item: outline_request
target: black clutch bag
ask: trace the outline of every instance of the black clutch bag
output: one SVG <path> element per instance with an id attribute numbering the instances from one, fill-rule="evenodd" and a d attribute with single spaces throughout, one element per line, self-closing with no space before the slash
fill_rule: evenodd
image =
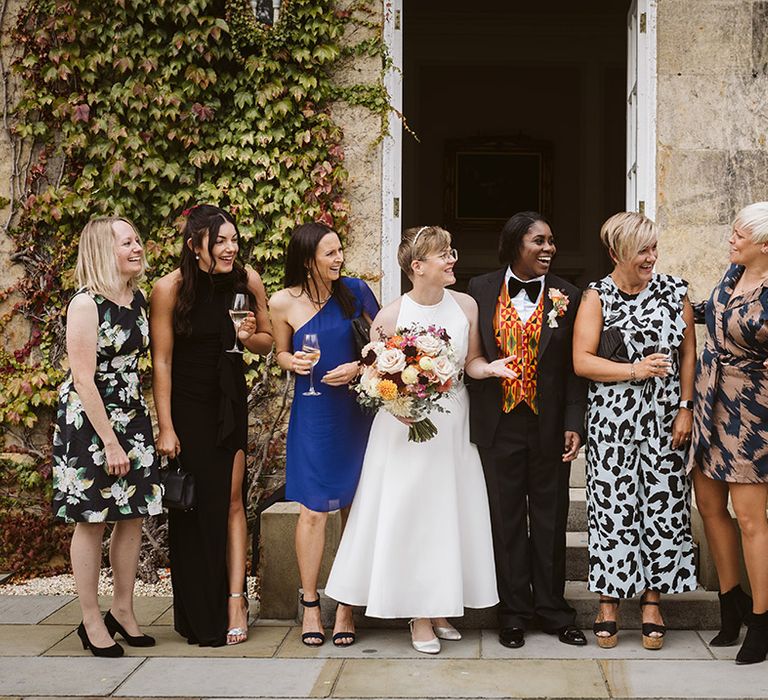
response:
<path id="1" fill-rule="evenodd" d="M 362 350 L 370 341 L 370 334 L 371 324 L 365 316 L 361 315 L 351 320 L 351 324 L 353 333 L 353 339 L 355 346 L 357 358 L 360 359 L 362 355 Z"/>
<path id="2" fill-rule="evenodd" d="M 163 504 L 166 508 L 186 511 L 194 508 L 196 499 L 194 475 L 183 470 L 179 458 L 169 460 L 168 467 L 160 470 L 160 479 L 163 490 Z"/>
<path id="3" fill-rule="evenodd" d="M 612 327 L 603 330 L 600 337 L 597 356 L 603 358 L 616 362 L 626 363 L 630 362 L 625 344 L 620 329 L 616 327 Z"/>

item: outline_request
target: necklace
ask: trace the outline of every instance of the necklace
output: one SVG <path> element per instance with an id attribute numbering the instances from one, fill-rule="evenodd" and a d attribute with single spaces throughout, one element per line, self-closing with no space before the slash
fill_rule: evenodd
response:
<path id="1" fill-rule="evenodd" d="M 332 297 L 332 292 L 327 294 L 324 298 L 314 298 L 306 289 L 302 293 L 308 298 L 311 304 L 319 309 L 323 307 L 328 301 Z"/>

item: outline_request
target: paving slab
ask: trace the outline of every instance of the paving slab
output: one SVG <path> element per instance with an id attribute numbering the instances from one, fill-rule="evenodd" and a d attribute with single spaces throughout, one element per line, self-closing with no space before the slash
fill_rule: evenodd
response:
<path id="1" fill-rule="evenodd" d="M 552 698 L 609 698 L 604 681 L 597 663 L 591 660 L 540 660 L 532 661 L 431 659 L 417 660 L 372 660 L 350 659 L 345 662 L 333 692 L 333 697 L 354 698 L 370 698 L 429 697 L 436 693 L 449 698 L 511 698 L 521 697 Z"/>
<path id="2" fill-rule="evenodd" d="M 73 595 L 49 596 L 28 596 L 0 595 L 0 624 L 36 624 L 49 616 L 75 599 Z"/>
<path id="3" fill-rule="evenodd" d="M 38 656 L 58 643 L 73 631 L 70 626 L 47 625 L 4 625 L 0 626 L 0 656 Z"/>
<path id="4" fill-rule="evenodd" d="M 561 643 L 556 636 L 546 634 L 539 631 L 531 631 L 526 633 L 524 646 L 518 649 L 510 649 L 503 646 L 498 642 L 498 634 L 496 630 L 483 630 L 482 634 L 481 657 L 485 659 L 612 659 L 690 659 L 709 660 L 713 658 L 705 644 L 696 631 L 670 631 L 666 634 L 663 649 L 655 651 L 644 649 L 642 645 L 642 635 L 640 630 L 619 630 L 619 643 L 612 649 L 601 649 L 597 644 L 594 636 L 589 630 L 585 630 L 588 642 L 586 646 L 578 647 Z"/>
<path id="5" fill-rule="evenodd" d="M 0 661 L 0 695 L 47 696 L 101 696 L 110 695 L 144 660 L 140 658 L 124 658 L 112 659 L 94 658 L 2 657 Z"/>
<path id="6" fill-rule="evenodd" d="M 150 625 L 164 613 L 168 610 L 172 603 L 172 598 L 166 597 L 135 596 L 134 601 L 134 609 L 138 623 L 142 626 Z M 74 599 L 43 620 L 43 624 L 60 624 L 77 626 L 82 619 L 82 615 L 79 603 L 75 597 L 69 596 Z M 99 606 L 104 613 L 111 607 L 112 596 L 99 596 Z"/>
<path id="7" fill-rule="evenodd" d="M 615 660 L 599 661 L 612 695 L 616 698 L 695 698 L 699 700 L 721 698 L 768 698 L 768 673 L 763 663 L 749 666 L 737 666 L 731 661 L 687 661 L 683 667 L 679 661 Z"/>
<path id="8" fill-rule="evenodd" d="M 169 626 L 146 626 L 141 630 L 157 639 L 157 644 L 153 647 L 129 647 L 118 635 L 115 639 L 123 645 L 126 656 L 143 657 L 185 657 L 236 658 L 240 657 L 261 658 L 272 658 L 289 631 L 289 627 L 266 627 L 256 630 L 250 628 L 248 641 L 240 644 L 213 648 L 190 645 Z M 90 652 L 82 649 L 82 644 L 74 631 L 45 653 L 49 656 L 88 656 Z"/>
<path id="9" fill-rule="evenodd" d="M 389 658 L 424 659 L 424 654 L 415 651 L 411 645 L 409 630 L 358 629 L 356 644 L 346 647 L 335 647 L 329 637 L 324 645 L 317 648 L 309 647 L 301 642 L 301 628 L 295 627 L 287 636 L 278 653 L 279 658 L 369 658 L 380 659 Z M 463 638 L 459 641 L 442 641 L 441 658 L 476 659 L 480 657 L 480 630 L 468 630 L 462 632 Z"/>
<path id="10" fill-rule="evenodd" d="M 123 697 L 229 697 L 233 698 L 250 697 L 328 697 L 341 665 L 340 660 L 302 659 L 201 659 L 153 658 L 147 660 L 113 695 Z"/>
<path id="11" fill-rule="evenodd" d="M 710 647 L 708 643 L 718 632 L 718 630 L 700 631 L 698 633 L 703 642 L 713 657 L 719 660 L 735 660 L 737 654 L 744 639 L 746 632 L 746 628 L 742 628 L 741 633 L 737 641 L 734 645 L 727 647 Z"/>

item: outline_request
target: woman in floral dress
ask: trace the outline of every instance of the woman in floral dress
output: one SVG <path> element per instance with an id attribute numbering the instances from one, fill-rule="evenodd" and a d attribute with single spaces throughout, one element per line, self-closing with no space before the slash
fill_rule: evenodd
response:
<path id="1" fill-rule="evenodd" d="M 133 224 L 122 218 L 101 218 L 90 221 L 81 232 L 75 276 L 80 287 L 67 309 L 66 342 L 70 371 L 61 387 L 53 443 L 53 508 L 56 519 L 76 523 L 71 546 L 71 558 L 83 619 L 77 631 L 84 647 L 97 656 L 121 657 L 124 649 L 112 639 L 118 632 L 130 646 L 153 646 L 154 639 L 140 632 L 133 609 L 133 591 L 138 562 L 143 517 L 162 513 L 161 491 L 151 423 L 141 391 L 138 370 L 139 358 L 148 351 L 149 337 L 146 299 L 136 285 L 145 268 L 142 244 Z M 110 559 L 114 580 L 112 608 L 102 620 L 97 594 L 103 537 L 106 522 L 115 523 L 110 544 Z"/>

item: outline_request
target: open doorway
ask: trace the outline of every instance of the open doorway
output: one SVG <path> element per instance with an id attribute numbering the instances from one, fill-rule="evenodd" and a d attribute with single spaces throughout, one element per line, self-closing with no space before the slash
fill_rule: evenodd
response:
<path id="1" fill-rule="evenodd" d="M 581 286 L 604 275 L 610 267 L 597 238 L 602 220 L 625 207 L 626 143 L 627 18 L 630 0 L 541 0 L 536 4 L 491 0 L 476 5 L 456 0 L 417 0 L 403 3 L 403 110 L 420 143 L 404 133 L 402 144 L 402 227 L 440 223 L 451 231 L 460 254 L 456 289 L 464 289 L 470 277 L 497 268 L 497 237 L 503 221 L 517 210 L 538 209 L 551 220 L 559 250 L 552 271 Z"/>

